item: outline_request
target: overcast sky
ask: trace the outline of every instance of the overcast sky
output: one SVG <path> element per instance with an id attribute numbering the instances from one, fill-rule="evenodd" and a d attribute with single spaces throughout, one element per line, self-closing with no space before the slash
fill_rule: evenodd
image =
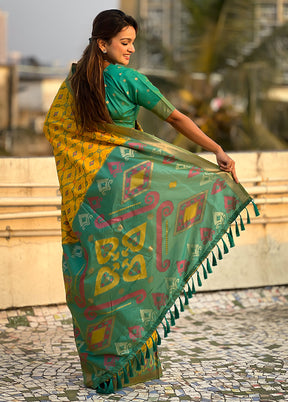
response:
<path id="1" fill-rule="evenodd" d="M 119 8 L 120 1 L 116 0 L 9 0 L 0 0 L 0 10 L 8 13 L 8 52 L 19 51 L 25 56 L 33 56 L 43 63 L 57 63 L 64 66 L 75 60 L 78 60 L 88 42 L 91 32 L 93 19 L 99 12 L 105 9 Z"/>

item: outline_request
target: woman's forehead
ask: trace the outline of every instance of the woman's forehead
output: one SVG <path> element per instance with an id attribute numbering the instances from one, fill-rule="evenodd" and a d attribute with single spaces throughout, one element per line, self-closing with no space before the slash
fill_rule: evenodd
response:
<path id="1" fill-rule="evenodd" d="M 134 28 L 135 27 L 129 26 L 125 27 L 116 35 L 117 38 L 122 39 L 135 39 L 136 37 L 136 32 Z"/>

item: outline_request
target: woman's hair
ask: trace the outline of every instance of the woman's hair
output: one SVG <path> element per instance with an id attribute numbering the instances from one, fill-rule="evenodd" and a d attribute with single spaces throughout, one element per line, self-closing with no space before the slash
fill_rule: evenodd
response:
<path id="1" fill-rule="evenodd" d="M 73 91 L 74 101 L 74 110 L 81 126 L 83 131 L 92 131 L 96 129 L 97 123 L 102 122 L 113 123 L 106 105 L 105 96 L 105 90 L 103 73 L 104 65 L 103 55 L 98 45 L 98 40 L 101 39 L 111 44 L 112 38 L 116 36 L 124 27 L 133 26 L 137 33 L 137 23 L 133 17 L 126 15 L 123 11 L 112 9 L 99 13 L 93 21 L 92 36 L 89 41 L 89 45 L 85 49 L 81 58 L 78 62 L 76 70 L 71 79 L 71 86 Z"/>

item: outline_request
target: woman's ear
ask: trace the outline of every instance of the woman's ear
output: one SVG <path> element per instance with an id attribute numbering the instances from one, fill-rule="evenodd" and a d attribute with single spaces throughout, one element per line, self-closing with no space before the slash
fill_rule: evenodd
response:
<path id="1" fill-rule="evenodd" d="M 106 53 L 107 52 L 105 47 L 106 43 L 103 39 L 98 39 L 97 42 L 99 49 L 104 53 Z"/>

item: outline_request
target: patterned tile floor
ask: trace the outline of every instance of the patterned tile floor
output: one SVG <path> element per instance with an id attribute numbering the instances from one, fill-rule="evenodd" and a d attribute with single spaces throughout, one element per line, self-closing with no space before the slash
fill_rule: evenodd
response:
<path id="1" fill-rule="evenodd" d="M 168 401 L 174 402 L 183 401 L 288 401 L 288 286 L 268 288 L 198 294 L 176 323 L 168 337 L 160 347 L 164 374 L 161 380 L 151 382 L 124 389 L 109 396 L 97 395 L 94 390 L 83 387 L 81 372 L 73 337 L 70 314 L 65 305 L 28 308 L 0 311 L 0 401 Z"/>

